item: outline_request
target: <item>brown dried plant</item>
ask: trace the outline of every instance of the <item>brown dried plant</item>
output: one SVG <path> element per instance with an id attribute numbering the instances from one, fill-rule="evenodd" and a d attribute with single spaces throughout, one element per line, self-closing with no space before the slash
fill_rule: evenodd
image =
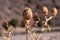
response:
<path id="1" fill-rule="evenodd" d="M 30 21 L 32 17 L 32 12 L 31 8 L 27 7 L 26 7 L 23 13 L 24 23 L 26 27 L 29 27 Z"/>
<path id="2" fill-rule="evenodd" d="M 28 33 L 30 35 L 33 40 L 32 34 L 31 36 L 30 31 L 31 30 L 29 30 L 31 26 L 30 23 L 32 16 L 32 12 L 31 8 L 28 8 L 28 7 L 24 10 L 23 14 L 24 22 L 26 29 L 26 40 L 28 40 Z"/>

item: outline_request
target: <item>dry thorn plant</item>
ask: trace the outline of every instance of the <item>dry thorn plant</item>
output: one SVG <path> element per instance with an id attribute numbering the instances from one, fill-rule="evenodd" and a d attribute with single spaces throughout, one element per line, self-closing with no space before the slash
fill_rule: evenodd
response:
<path id="1" fill-rule="evenodd" d="M 30 32 L 32 30 L 29 28 L 34 28 L 32 27 L 38 23 L 40 19 L 37 13 L 33 13 L 35 14 L 32 16 L 32 12 L 31 8 L 28 8 L 28 7 L 24 10 L 23 15 L 24 21 L 26 29 L 26 40 L 28 40 L 28 33 L 31 38 L 31 40 L 35 40 L 34 37 L 35 32 L 34 34 L 33 32 L 33 36 Z M 30 22 L 33 17 L 34 23 L 30 25 Z M 29 29 L 30 29 L 30 30 L 29 31 Z"/>
<path id="2" fill-rule="evenodd" d="M 38 23 L 40 19 L 37 13 L 35 13 L 32 17 L 32 12 L 31 8 L 28 8 L 28 7 L 24 10 L 23 15 L 24 21 L 26 28 L 26 40 L 28 40 L 28 36 L 27 35 L 29 34 L 32 40 L 34 40 L 33 36 L 30 34 L 29 28 L 30 28 L 35 25 L 37 24 L 35 23 Z M 44 16 L 45 20 L 41 22 L 43 23 L 42 26 L 42 32 L 44 32 L 46 27 L 47 28 L 48 28 L 49 31 L 51 31 L 51 29 L 49 25 L 48 26 L 48 21 L 55 17 L 57 13 L 57 9 L 56 8 L 52 8 L 51 13 L 51 15 L 48 19 L 47 15 L 48 17 L 48 9 L 46 6 L 42 7 L 42 12 Z M 33 17 L 34 22 L 31 26 L 30 23 L 30 22 L 32 18 Z M 41 35 L 42 34 L 40 34 L 37 39 L 38 40 L 39 40 L 39 39 Z"/>
<path id="3" fill-rule="evenodd" d="M 24 10 L 23 15 L 24 21 L 26 29 L 26 40 L 28 40 L 28 33 L 29 35 L 30 36 L 32 40 L 34 40 L 32 35 L 30 33 L 29 29 L 31 25 L 30 26 L 30 22 L 32 18 L 32 12 L 31 8 L 28 8 L 28 7 Z"/>
<path id="4" fill-rule="evenodd" d="M 42 12 L 45 18 L 46 19 L 42 22 L 45 24 L 42 25 L 43 29 L 42 27 L 42 32 L 45 31 L 46 26 L 50 32 L 51 30 L 51 29 L 49 25 L 48 26 L 48 21 L 55 17 L 57 14 L 57 9 L 56 8 L 52 8 L 51 13 L 51 15 L 48 19 L 47 15 L 48 17 L 48 9 L 46 6 L 42 7 Z"/>
<path id="5" fill-rule="evenodd" d="M 55 17 L 57 14 L 57 9 L 56 8 L 52 8 L 51 13 L 51 15 L 48 19 L 47 15 L 48 17 L 48 9 L 46 6 L 42 7 L 42 12 L 45 18 L 45 20 L 41 22 L 43 23 L 42 26 L 42 32 L 44 32 L 46 27 L 47 28 L 48 28 L 49 31 L 51 31 L 51 29 L 49 25 L 48 26 L 48 21 Z M 38 40 L 40 39 L 41 35 L 40 33 L 37 39 Z"/>
<path id="6" fill-rule="evenodd" d="M 34 25 L 36 24 L 34 23 L 38 23 L 40 19 L 37 13 L 36 13 L 33 15 L 32 16 L 32 12 L 31 8 L 28 8 L 28 7 L 24 10 L 23 15 L 24 21 L 26 29 L 26 40 L 28 40 L 28 33 L 29 35 L 30 36 L 32 40 L 36 40 L 34 38 L 31 34 L 29 28 Z M 42 6 L 42 12 L 45 18 L 46 19 L 42 22 L 45 24 L 42 24 L 43 29 L 42 27 L 42 32 L 45 31 L 46 26 L 50 32 L 51 30 L 51 29 L 49 25 L 48 24 L 49 19 L 50 20 L 54 17 L 55 17 L 57 13 L 57 9 L 56 8 L 52 8 L 51 13 L 51 15 L 48 19 L 47 15 L 48 17 L 48 9 L 45 5 L 43 8 Z M 5 21 L 6 26 L 8 29 L 8 31 L 6 32 L 2 32 L 2 37 L 6 40 L 10 40 L 10 36 L 13 29 L 13 27 L 9 27 L 8 24 L 8 23 L 9 22 Z M 30 22 L 33 17 L 34 22 L 31 26 L 30 23 Z M 37 39 L 38 40 L 39 40 L 39 39 L 41 35 L 42 34 L 40 34 Z"/>

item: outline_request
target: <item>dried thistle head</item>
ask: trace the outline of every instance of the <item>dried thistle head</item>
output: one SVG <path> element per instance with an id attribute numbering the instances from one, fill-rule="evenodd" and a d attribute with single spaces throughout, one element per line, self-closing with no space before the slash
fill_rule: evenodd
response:
<path id="1" fill-rule="evenodd" d="M 52 16 L 54 16 L 54 18 L 57 14 L 57 9 L 56 8 L 52 8 L 51 13 L 52 11 Z"/>
<path id="2" fill-rule="evenodd" d="M 30 23 L 30 21 L 28 20 L 24 20 L 25 27 L 26 25 L 27 27 Z"/>
<path id="3" fill-rule="evenodd" d="M 35 21 L 39 21 L 39 17 L 37 13 L 36 12 L 33 16 L 33 20 Z"/>
<path id="4" fill-rule="evenodd" d="M 31 8 L 28 8 L 28 7 L 24 10 L 23 15 L 24 19 L 29 20 L 32 18 L 32 12 Z"/>
<path id="5" fill-rule="evenodd" d="M 45 5 L 43 8 L 42 6 L 42 12 L 46 17 L 48 14 L 48 9 Z"/>

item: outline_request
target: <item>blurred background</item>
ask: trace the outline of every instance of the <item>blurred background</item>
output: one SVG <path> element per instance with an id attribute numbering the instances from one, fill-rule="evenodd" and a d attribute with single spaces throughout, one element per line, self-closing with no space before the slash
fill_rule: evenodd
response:
<path id="1" fill-rule="evenodd" d="M 44 18 L 43 18 L 44 16 L 42 15 L 42 10 L 41 10 L 41 7 L 43 7 L 43 6 L 47 6 L 49 10 L 49 16 L 51 15 L 51 10 L 53 7 L 56 7 L 58 11 L 58 12 L 55 18 L 53 18 L 52 20 L 49 21 L 49 24 L 51 27 L 52 28 L 52 32 L 47 32 L 42 34 L 41 40 L 53 40 L 54 39 L 54 40 L 60 40 L 59 36 L 60 36 L 60 0 L 0 0 L 0 31 L 2 31 L 2 30 L 7 30 L 3 26 L 4 21 L 7 21 L 10 22 L 10 24 L 13 24 L 14 27 L 16 28 L 14 30 L 11 36 L 11 40 L 25 40 L 25 34 L 26 32 L 25 31 L 26 29 L 25 30 L 24 23 L 23 23 L 23 12 L 26 7 L 30 7 L 32 10 L 34 15 L 34 12 L 37 12 L 42 21 Z M 41 27 L 41 24 L 39 22 L 38 27 L 36 28 L 34 27 L 34 30 L 33 31 L 36 31 L 37 33 L 40 33 L 41 30 L 40 30 L 41 28 L 40 28 Z M 47 35 L 46 38 L 44 38 L 44 35 Z M 3 40 L 3 38 L 0 36 L 1 37 L 0 40 Z M 56 37 L 56 39 L 54 39 Z M 30 40 L 30 37 L 29 40 Z M 38 28 L 38 27 L 40 27 Z M 35 29 L 37 29 L 35 30 Z M 1 35 L 1 33 L 0 34 Z M 50 35 L 52 35 L 50 36 Z M 51 39 L 51 38 L 53 38 Z M 38 29 L 38 30 L 37 30 Z M 24 39 L 23 38 L 24 38 Z"/>

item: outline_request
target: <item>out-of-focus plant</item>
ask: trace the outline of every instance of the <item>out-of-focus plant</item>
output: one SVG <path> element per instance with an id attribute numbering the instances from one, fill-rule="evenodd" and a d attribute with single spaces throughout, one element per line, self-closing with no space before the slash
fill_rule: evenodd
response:
<path id="1" fill-rule="evenodd" d="M 4 21 L 4 26 L 2 26 L 6 29 L 6 31 L 2 31 L 2 37 L 6 40 L 10 40 L 10 36 L 13 30 L 13 26 L 9 26 L 9 25 L 8 21 Z M 5 28 L 5 27 L 6 27 L 7 28 Z"/>
<path id="2" fill-rule="evenodd" d="M 11 19 L 13 20 L 9 21 L 9 25 L 13 25 L 11 26 L 16 27 L 18 23 L 18 20 L 16 19 Z"/>

